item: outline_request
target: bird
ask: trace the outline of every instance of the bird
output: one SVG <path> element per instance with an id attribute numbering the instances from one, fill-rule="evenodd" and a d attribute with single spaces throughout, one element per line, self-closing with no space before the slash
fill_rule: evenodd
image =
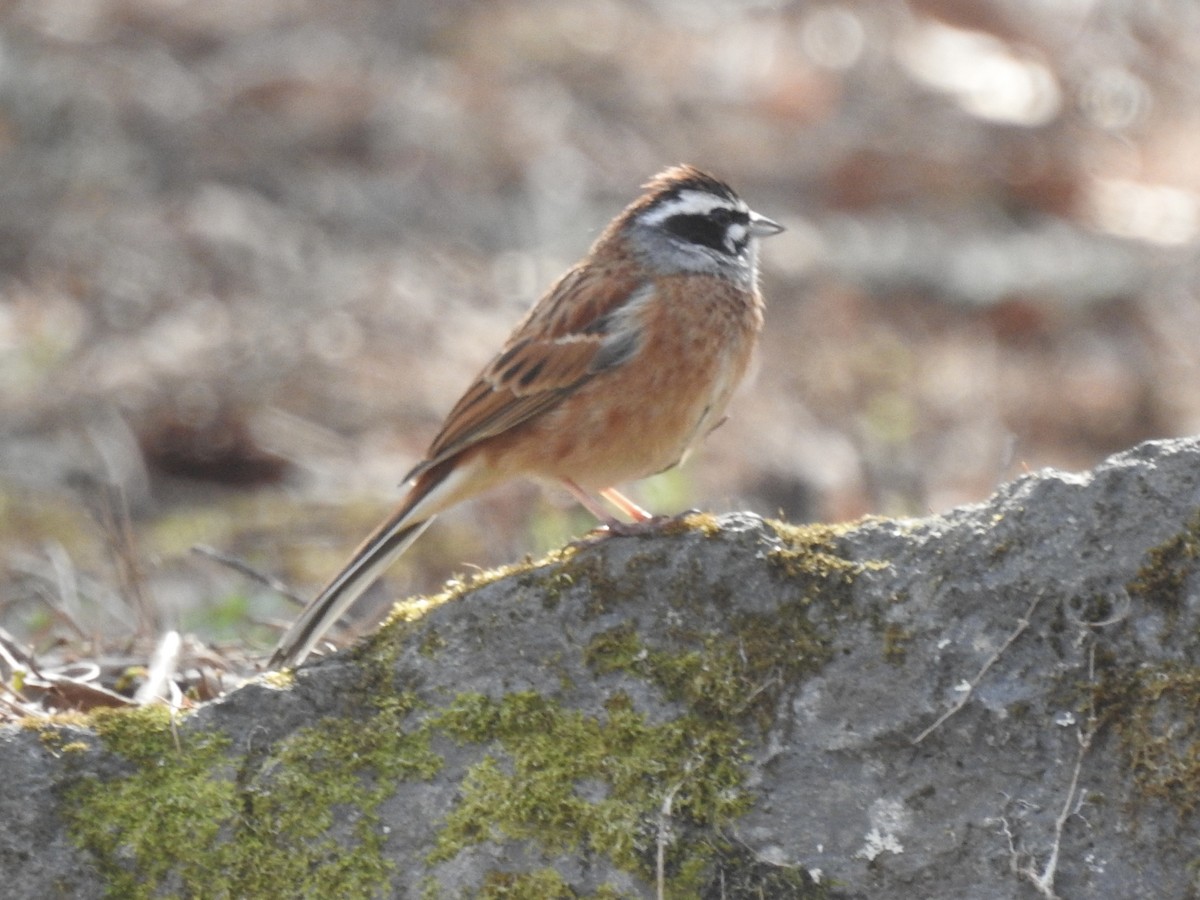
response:
<path id="1" fill-rule="evenodd" d="M 268 663 L 271 669 L 298 665 L 356 599 L 419 537 L 438 513 L 511 479 L 522 478 L 561 485 L 610 531 L 632 526 L 616 519 L 601 500 L 636 523 L 651 523 L 652 515 L 620 493 L 616 485 L 644 478 L 679 464 L 702 438 L 724 421 L 725 408 L 746 371 L 763 324 L 764 303 L 758 286 L 758 241 L 785 230 L 780 224 L 751 210 L 727 183 L 691 165 L 676 165 L 659 172 L 643 185 L 643 192 L 608 224 L 582 259 L 570 268 L 535 302 L 451 410 L 423 458 L 403 479 L 408 489 L 399 505 L 365 540 L 281 637 Z"/>

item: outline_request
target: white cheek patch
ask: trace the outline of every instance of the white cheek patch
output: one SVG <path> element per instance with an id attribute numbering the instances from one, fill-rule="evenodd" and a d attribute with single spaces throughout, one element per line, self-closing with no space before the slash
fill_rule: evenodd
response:
<path id="1" fill-rule="evenodd" d="M 738 223 L 733 223 L 728 226 L 726 232 L 726 244 L 732 253 L 745 244 L 749 231 L 748 226 Z"/>

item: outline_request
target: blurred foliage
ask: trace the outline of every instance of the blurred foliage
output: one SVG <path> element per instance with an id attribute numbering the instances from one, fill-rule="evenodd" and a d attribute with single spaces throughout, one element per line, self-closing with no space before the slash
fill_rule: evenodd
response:
<path id="1" fill-rule="evenodd" d="M 1199 373 L 1200 7 L 1191 0 L 804 2 L 457 0 L 442 2 L 15 0 L 0 5 L 0 557 L 14 571 L 0 596 L 0 624 L 41 643 L 71 631 L 33 608 L 61 603 L 66 564 L 102 605 L 125 593 L 121 556 L 165 619 L 224 635 L 231 598 L 246 597 L 248 618 L 287 617 L 289 606 L 186 550 L 190 542 L 215 545 L 311 592 L 399 495 L 398 477 L 419 457 L 445 411 L 526 307 L 656 169 L 683 160 L 713 169 L 790 230 L 763 249 L 769 315 L 757 376 L 735 403 L 732 419 L 682 471 L 643 488 L 653 509 L 745 507 L 800 519 L 838 520 L 868 512 L 913 514 L 980 498 L 1027 466 L 1084 467 L 1139 440 L 1200 430 Z M 520 486 L 496 493 L 434 527 L 392 578 L 393 590 L 430 589 L 457 567 L 509 560 L 590 527 L 554 497 Z M 88 634 L 122 636 L 146 630 L 133 612 L 76 623 Z M 114 548 L 110 526 L 128 507 L 134 541 Z M 114 485 L 107 514 L 88 485 Z"/>

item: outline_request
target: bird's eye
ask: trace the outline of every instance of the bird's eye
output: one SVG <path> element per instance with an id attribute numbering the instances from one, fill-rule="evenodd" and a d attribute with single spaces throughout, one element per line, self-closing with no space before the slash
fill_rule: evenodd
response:
<path id="1" fill-rule="evenodd" d="M 733 214 L 731 210 L 726 207 L 717 207 L 711 211 L 710 215 L 711 219 L 719 225 L 725 226 L 731 223 L 733 219 Z"/>

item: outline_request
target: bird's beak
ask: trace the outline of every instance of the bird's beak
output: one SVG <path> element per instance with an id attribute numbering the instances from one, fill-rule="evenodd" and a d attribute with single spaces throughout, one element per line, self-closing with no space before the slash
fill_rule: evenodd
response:
<path id="1" fill-rule="evenodd" d="M 783 226 L 774 221 L 752 211 L 751 210 L 749 218 L 749 232 L 753 237 L 763 238 L 775 235 L 785 230 Z"/>

